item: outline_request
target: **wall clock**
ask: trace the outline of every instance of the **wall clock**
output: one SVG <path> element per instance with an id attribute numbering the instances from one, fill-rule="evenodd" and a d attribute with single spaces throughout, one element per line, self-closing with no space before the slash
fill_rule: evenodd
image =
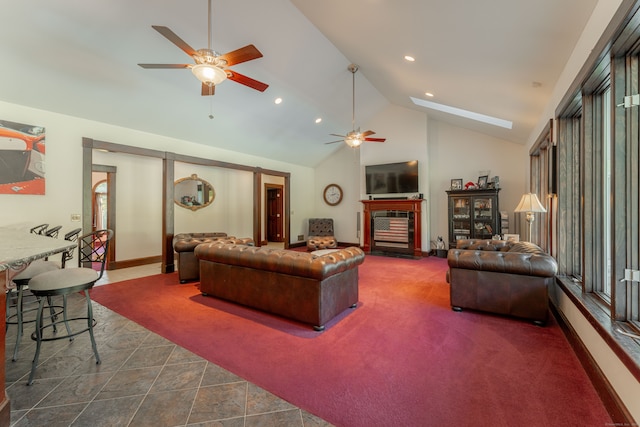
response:
<path id="1" fill-rule="evenodd" d="M 325 187 L 323 194 L 324 200 L 328 205 L 333 206 L 338 205 L 341 201 L 343 196 L 343 192 L 340 186 L 336 184 L 330 184 Z"/>

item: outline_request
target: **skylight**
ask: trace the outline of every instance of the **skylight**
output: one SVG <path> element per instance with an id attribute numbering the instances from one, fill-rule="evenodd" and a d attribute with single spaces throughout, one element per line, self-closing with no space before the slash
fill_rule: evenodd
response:
<path id="1" fill-rule="evenodd" d="M 505 128 L 512 129 L 513 122 L 478 113 L 429 101 L 412 97 L 410 98 L 414 104 L 427 108 L 470 119 Z"/>

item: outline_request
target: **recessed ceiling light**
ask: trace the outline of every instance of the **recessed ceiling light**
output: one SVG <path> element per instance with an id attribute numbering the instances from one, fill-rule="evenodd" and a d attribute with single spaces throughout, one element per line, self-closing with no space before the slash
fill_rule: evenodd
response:
<path id="1" fill-rule="evenodd" d="M 410 62 L 414 62 L 415 60 L 415 58 L 409 55 L 405 55 L 404 58 L 406 61 Z"/>
<path id="2" fill-rule="evenodd" d="M 283 99 L 279 97 L 275 99 L 274 102 L 276 104 L 281 104 L 283 100 L 281 100 Z"/>
<path id="3" fill-rule="evenodd" d="M 509 121 L 478 113 L 429 101 L 412 97 L 410 98 L 414 104 L 439 111 L 478 121 L 497 126 L 509 129 L 512 129 L 513 123 Z"/>
<path id="4" fill-rule="evenodd" d="M 316 124 L 318 124 L 322 122 L 322 118 L 316 118 L 315 121 Z"/>
<path id="5" fill-rule="evenodd" d="M 429 92 L 425 92 L 425 95 L 428 97 L 434 97 L 434 94 Z"/>

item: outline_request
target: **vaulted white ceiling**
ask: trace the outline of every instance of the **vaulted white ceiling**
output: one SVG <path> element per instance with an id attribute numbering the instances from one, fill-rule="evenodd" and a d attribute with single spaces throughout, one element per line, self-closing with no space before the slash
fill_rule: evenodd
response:
<path id="1" fill-rule="evenodd" d="M 192 63 L 192 59 L 150 27 L 154 25 L 167 26 L 195 49 L 207 48 L 207 0 L 23 0 L 0 0 L 0 100 L 303 165 L 313 166 L 341 145 L 326 145 L 331 133 L 343 134 L 352 129 L 352 77 L 347 68 L 351 62 L 361 67 L 356 76 L 356 127 L 391 103 L 516 143 L 524 143 L 530 135 L 573 48 L 598 0 L 538 0 L 534 1 L 484 0 L 213 0 L 213 49 L 223 54 L 253 43 L 265 57 L 230 67 L 238 72 L 271 85 L 262 93 L 229 80 L 219 85 L 213 98 L 200 96 L 200 84 L 188 69 L 157 70 L 141 69 L 137 63 Z M 513 122 L 513 129 L 499 128 L 416 105 L 409 98 L 413 97 Z M 403 60 L 404 55 L 416 57 L 413 63 Z M 394 135 L 382 135 L 392 144 Z M 282 104 L 273 103 L 280 96 Z"/>

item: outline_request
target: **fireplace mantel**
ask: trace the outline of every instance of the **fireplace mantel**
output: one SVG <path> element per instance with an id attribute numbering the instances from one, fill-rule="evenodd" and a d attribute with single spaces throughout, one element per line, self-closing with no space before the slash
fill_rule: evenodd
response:
<path id="1" fill-rule="evenodd" d="M 376 211 L 392 211 L 413 212 L 414 222 L 413 246 L 412 248 L 414 257 L 422 257 L 421 238 L 421 211 L 423 199 L 384 199 L 382 200 L 361 200 L 364 206 L 363 234 L 364 240 L 363 249 L 365 253 L 371 253 L 372 245 L 372 236 L 371 221 L 372 213 Z"/>

